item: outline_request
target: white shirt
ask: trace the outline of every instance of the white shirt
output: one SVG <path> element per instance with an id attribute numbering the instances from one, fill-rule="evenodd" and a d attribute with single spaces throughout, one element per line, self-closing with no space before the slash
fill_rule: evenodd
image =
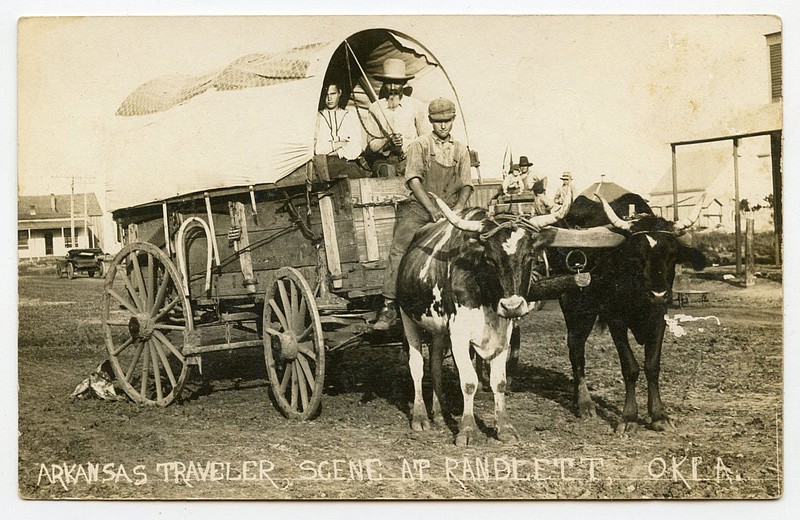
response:
<path id="1" fill-rule="evenodd" d="M 315 155 L 334 155 L 347 160 L 355 160 L 363 150 L 361 142 L 361 128 L 357 116 L 348 110 L 338 108 L 333 110 L 325 109 L 318 111 L 315 149 L 314 150 Z M 337 150 L 333 148 L 335 141 L 346 141 L 345 145 Z"/>
<path id="2" fill-rule="evenodd" d="M 424 103 L 414 98 L 404 96 L 395 108 L 389 109 L 387 99 L 380 99 L 370 105 L 369 110 L 369 116 L 365 122 L 366 129 L 368 133 L 368 140 L 387 137 L 390 133 L 400 133 L 403 138 L 403 152 L 407 152 L 412 142 L 418 137 L 431 132 L 432 128 L 427 117 L 427 109 Z"/>

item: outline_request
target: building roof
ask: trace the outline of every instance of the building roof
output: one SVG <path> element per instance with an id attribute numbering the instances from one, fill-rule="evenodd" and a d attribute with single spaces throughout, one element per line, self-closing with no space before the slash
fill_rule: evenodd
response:
<path id="1" fill-rule="evenodd" d="M 672 144 L 688 144 L 726 140 L 736 137 L 740 138 L 766 134 L 782 130 L 783 114 L 783 101 L 771 102 L 771 103 L 748 106 L 727 115 L 724 119 L 717 121 L 714 127 L 677 138 Z"/>
<path id="2" fill-rule="evenodd" d="M 18 196 L 18 221 L 66 220 L 70 220 L 71 195 L 52 195 Z M 86 193 L 88 217 L 102 216 L 103 212 L 94 193 Z M 74 214 L 76 219 L 82 218 L 84 214 L 84 193 L 75 193 L 74 198 Z M 53 199 L 55 199 L 55 212 L 52 208 Z"/>
<path id="3" fill-rule="evenodd" d="M 628 190 L 613 182 L 609 182 L 601 181 L 602 182 L 595 183 L 591 185 L 580 194 L 594 201 L 594 195 L 598 194 L 610 202 L 627 193 L 633 193 Z"/>

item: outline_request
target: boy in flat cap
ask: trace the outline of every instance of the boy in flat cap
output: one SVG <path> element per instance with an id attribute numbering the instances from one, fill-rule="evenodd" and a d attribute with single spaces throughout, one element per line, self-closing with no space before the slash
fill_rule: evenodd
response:
<path id="1" fill-rule="evenodd" d="M 405 158 L 409 147 L 414 139 L 430 131 L 430 126 L 425 116 L 425 105 L 418 100 L 404 95 L 404 85 L 415 76 L 407 74 L 405 63 L 402 59 L 390 58 L 383 61 L 383 74 L 375 74 L 375 78 L 380 79 L 387 94 L 385 98 L 378 99 L 369 106 L 369 115 L 365 122 L 369 150 L 377 156 L 371 166 L 374 173 L 380 177 L 402 175 L 406 164 Z"/>
<path id="2" fill-rule="evenodd" d="M 384 279 L 383 293 L 385 304 L 374 326 L 375 330 L 388 330 L 397 318 L 397 311 L 394 304 L 398 267 L 417 230 L 427 223 L 436 221 L 443 217 L 441 212 L 428 193 L 440 198 L 457 213 L 463 210 L 473 190 L 471 176 L 469 151 L 464 144 L 452 138 L 451 133 L 456 112 L 455 104 L 448 99 L 438 98 L 429 103 L 428 118 L 433 127 L 433 131 L 414 140 L 408 148 L 405 176 L 406 182 L 414 197 L 398 205 L 396 224 Z"/>

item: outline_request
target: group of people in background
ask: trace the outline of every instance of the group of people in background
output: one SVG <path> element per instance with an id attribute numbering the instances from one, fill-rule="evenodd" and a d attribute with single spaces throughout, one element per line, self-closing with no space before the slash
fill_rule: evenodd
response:
<path id="1" fill-rule="evenodd" d="M 382 289 L 384 304 L 372 328 L 387 331 L 397 320 L 397 310 L 394 304 L 398 267 L 417 230 L 424 225 L 443 217 L 434 199 L 439 198 L 458 213 L 465 208 L 473 191 L 470 154 L 465 144 L 452 138 L 451 132 L 456 115 L 455 102 L 445 98 L 436 98 L 427 105 L 408 95 L 406 83 L 415 76 L 407 73 L 403 59 L 389 58 L 384 61 L 382 73 L 374 76 L 383 82 L 380 97 L 372 103 L 362 124 L 359 115 L 345 108 L 342 85 L 334 81 L 325 81 L 318 114 L 315 154 L 327 156 L 327 164 L 330 178 L 350 178 L 403 176 L 412 196 L 398 205 L 394 232 Z M 501 189 L 502 195 L 520 194 L 528 191 L 534 193 L 535 213 L 547 213 L 571 194 L 571 175 L 567 172 L 560 177 L 563 183 L 552 202 L 545 195 L 547 179 L 532 173 L 527 156 L 521 156 L 518 167 L 505 178 Z M 362 125 L 367 137 L 367 143 L 362 143 Z"/>

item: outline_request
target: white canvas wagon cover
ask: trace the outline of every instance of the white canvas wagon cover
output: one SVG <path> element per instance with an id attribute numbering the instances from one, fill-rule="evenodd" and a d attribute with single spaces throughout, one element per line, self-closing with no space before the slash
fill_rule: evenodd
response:
<path id="1" fill-rule="evenodd" d="M 380 73 L 385 58 L 403 58 L 409 74 L 416 75 L 410 82 L 414 97 L 426 103 L 439 96 L 457 97 L 446 73 L 432 54 L 419 43 L 406 35 L 389 29 L 369 29 L 325 41 L 301 46 L 279 53 L 246 55 L 214 71 L 193 75 L 175 75 L 157 78 L 141 85 L 122 102 L 115 117 L 106 181 L 106 204 L 110 211 L 162 201 L 174 197 L 217 189 L 275 183 L 312 159 L 319 100 L 326 74 L 345 83 L 345 91 L 353 91 L 348 105 L 364 119 L 370 100 L 362 72 L 366 73 L 372 89 L 378 91 L 381 83 L 372 76 Z M 463 116 L 459 118 L 453 132 L 457 138 L 466 139 Z"/>

